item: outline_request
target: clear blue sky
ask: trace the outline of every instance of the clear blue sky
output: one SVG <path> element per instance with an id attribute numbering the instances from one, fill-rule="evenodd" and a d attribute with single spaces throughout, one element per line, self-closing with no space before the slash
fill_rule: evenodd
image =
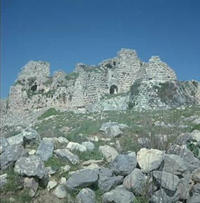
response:
<path id="1" fill-rule="evenodd" d="M 176 72 L 180 80 L 189 80 L 194 79 L 199 80 L 200 76 L 200 0 L 1 0 L 1 88 L 1 97 L 7 97 L 10 85 L 12 85 L 21 67 L 25 65 L 29 60 L 42 60 L 50 62 L 52 72 L 59 69 L 69 72 L 73 70 L 76 63 L 81 62 L 89 64 L 96 64 L 100 62 L 104 59 L 114 57 L 117 51 L 123 48 L 131 48 L 136 50 L 141 60 L 147 61 L 151 55 L 159 55 L 163 61 L 166 61 Z"/>

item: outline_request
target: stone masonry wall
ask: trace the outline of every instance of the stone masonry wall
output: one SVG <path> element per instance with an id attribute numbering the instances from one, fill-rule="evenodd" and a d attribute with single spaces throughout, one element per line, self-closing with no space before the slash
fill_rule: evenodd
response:
<path id="1" fill-rule="evenodd" d="M 90 66 L 83 64 L 77 64 L 77 65 L 73 73 L 67 74 L 62 71 L 56 72 L 52 77 L 50 74 L 49 63 L 40 61 L 31 61 L 23 67 L 15 83 L 11 88 L 8 100 L 9 111 L 21 111 L 46 107 L 61 107 L 67 109 L 83 108 L 91 104 L 101 100 L 102 97 L 109 94 L 118 94 L 128 92 L 131 86 L 137 79 L 146 80 L 160 80 L 165 81 L 172 80 L 176 80 L 176 75 L 173 70 L 169 68 L 167 64 L 162 62 L 159 57 L 152 57 L 147 64 L 143 62 L 138 58 L 136 51 L 128 49 L 121 49 L 118 53 L 116 57 L 104 61 L 96 66 Z"/>

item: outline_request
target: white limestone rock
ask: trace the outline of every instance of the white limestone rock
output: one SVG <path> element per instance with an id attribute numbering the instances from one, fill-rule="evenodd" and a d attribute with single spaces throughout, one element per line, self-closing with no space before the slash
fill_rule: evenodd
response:
<path id="1" fill-rule="evenodd" d="M 68 149 L 72 151 L 78 151 L 83 152 L 87 151 L 87 150 L 86 146 L 80 144 L 75 142 L 69 142 L 67 146 L 67 150 Z"/>
<path id="2" fill-rule="evenodd" d="M 102 154 L 107 162 L 111 162 L 115 159 L 118 154 L 118 153 L 115 148 L 111 147 L 107 145 L 103 145 L 105 146 L 101 146 L 100 145 L 99 150 Z"/>
<path id="3" fill-rule="evenodd" d="M 95 146 L 92 142 L 88 141 L 89 142 L 82 142 L 82 145 L 86 147 L 87 151 L 93 151 L 95 147 Z"/>
<path id="4" fill-rule="evenodd" d="M 198 142 L 200 142 L 200 131 L 199 130 L 195 130 L 193 131 L 192 131 L 191 135 L 193 139 L 197 141 Z"/>
<path id="5" fill-rule="evenodd" d="M 156 149 L 149 149 L 143 148 L 139 150 L 137 154 L 137 161 L 139 165 L 143 172 L 148 173 L 154 170 L 158 169 L 162 162 L 164 158 L 164 152 Z"/>
<path id="6" fill-rule="evenodd" d="M 54 153 L 59 157 L 65 159 L 69 161 L 74 165 L 79 164 L 80 161 L 78 156 L 74 154 L 67 149 L 56 149 L 58 150 L 54 150 Z"/>
<path id="7" fill-rule="evenodd" d="M 59 184 L 53 192 L 54 195 L 60 199 L 65 199 L 63 198 L 67 197 L 67 193 L 66 188 L 64 185 L 60 184 L 60 186 Z"/>
<path id="8" fill-rule="evenodd" d="M 56 182 L 58 181 L 52 180 L 51 180 L 48 182 L 47 189 L 49 191 L 56 187 L 58 183 Z"/>

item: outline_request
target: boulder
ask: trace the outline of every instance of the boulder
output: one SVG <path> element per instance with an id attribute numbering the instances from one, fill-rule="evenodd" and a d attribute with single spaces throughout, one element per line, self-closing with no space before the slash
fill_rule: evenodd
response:
<path id="1" fill-rule="evenodd" d="M 99 177 L 104 176 L 110 177 L 113 176 L 113 170 L 109 168 L 101 167 L 99 170 Z"/>
<path id="2" fill-rule="evenodd" d="M 176 191 L 178 185 L 180 180 L 179 180 L 178 176 L 174 175 L 173 174 L 162 171 L 163 172 L 159 171 L 153 171 L 153 176 L 156 180 L 161 186 L 161 187 L 171 191 L 174 192 Z"/>
<path id="3" fill-rule="evenodd" d="M 189 197 L 189 200 L 188 198 L 187 203 L 199 203 L 200 201 L 200 194 L 198 193 L 193 193 L 193 195 Z"/>
<path id="4" fill-rule="evenodd" d="M 184 145 L 181 146 L 177 145 L 171 145 L 171 146 L 168 151 L 168 153 L 175 154 L 181 157 L 185 162 L 186 166 L 190 172 L 191 172 L 196 169 L 200 167 L 200 160 L 196 158 L 192 152 Z"/>
<path id="5" fill-rule="evenodd" d="M 137 154 L 137 161 L 139 165 L 143 172 L 148 173 L 154 170 L 158 169 L 162 162 L 164 158 L 164 152 L 156 149 L 149 149 L 143 148 L 139 150 Z"/>
<path id="6" fill-rule="evenodd" d="M 166 154 L 164 158 L 164 162 L 163 171 L 171 173 L 175 175 L 180 175 L 187 171 L 187 167 L 184 160 L 179 156 L 174 154 Z"/>
<path id="7" fill-rule="evenodd" d="M 61 136 L 57 138 L 56 137 L 56 141 L 61 144 L 68 144 L 69 142 L 67 138 Z"/>
<path id="8" fill-rule="evenodd" d="M 111 162 L 110 166 L 114 172 L 115 174 L 124 176 L 129 174 L 136 168 L 137 162 L 136 156 L 135 152 L 131 155 L 125 154 L 121 154 L 117 155 L 115 159 Z"/>
<path id="9" fill-rule="evenodd" d="M 34 197 L 36 193 L 38 188 L 38 184 L 35 180 L 34 178 L 30 178 L 26 177 L 25 179 L 24 177 L 24 188 L 25 188 L 29 189 L 29 193 L 30 197 Z"/>
<path id="10" fill-rule="evenodd" d="M 200 183 L 200 168 L 197 169 L 192 172 L 192 180 L 195 182 Z"/>
<path id="11" fill-rule="evenodd" d="M 79 164 L 80 160 L 79 162 L 79 157 L 76 155 L 72 153 L 67 149 L 56 149 L 58 150 L 54 150 L 54 152 L 58 157 L 68 160 L 66 161 L 70 161 L 73 165 Z"/>
<path id="12" fill-rule="evenodd" d="M 66 183 L 66 178 L 65 177 L 61 177 L 60 181 L 60 185 L 61 184 L 65 185 Z"/>
<path id="13" fill-rule="evenodd" d="M 100 131 L 103 131 L 105 135 L 112 137 L 116 137 L 122 134 L 121 128 L 122 129 L 127 128 L 128 126 L 124 124 L 120 124 L 116 122 L 106 122 L 108 123 L 103 123 L 100 129 Z"/>
<path id="14" fill-rule="evenodd" d="M 176 202 L 178 201 L 173 201 L 171 197 L 167 195 L 165 191 L 163 190 L 165 189 L 161 189 L 157 191 L 151 196 L 150 202 L 155 203 L 169 203 Z"/>
<path id="15" fill-rule="evenodd" d="M 12 136 L 8 138 L 7 139 L 7 143 L 8 141 L 9 145 L 23 145 L 24 143 L 24 138 L 23 134 L 20 133 L 20 134 L 13 136 Z"/>
<path id="16" fill-rule="evenodd" d="M 85 146 L 75 142 L 69 142 L 67 146 L 67 150 L 68 149 L 72 151 L 78 151 L 83 152 L 87 151 L 87 148 Z"/>
<path id="17" fill-rule="evenodd" d="M 117 176 L 109 177 L 103 176 L 105 177 L 101 177 L 98 182 L 98 186 L 101 191 L 106 192 L 107 192 L 114 188 L 118 185 L 122 184 L 123 180 L 124 177 L 122 176 Z"/>
<path id="18" fill-rule="evenodd" d="M 110 190 L 123 182 L 123 176 L 113 176 L 113 174 L 112 170 L 105 168 L 103 168 L 99 170 L 99 175 L 98 186 L 101 191 L 106 192 L 110 191 Z"/>
<path id="19" fill-rule="evenodd" d="M 51 180 L 48 182 L 47 189 L 49 191 L 56 187 L 58 183 L 54 180 Z"/>
<path id="20" fill-rule="evenodd" d="M 38 155 L 43 161 L 47 161 L 48 159 L 52 157 L 54 148 L 54 146 L 53 142 L 45 141 L 42 140 L 40 143 L 40 144 L 37 150 L 36 155 Z"/>
<path id="21" fill-rule="evenodd" d="M 25 157 L 20 157 L 17 161 L 14 168 L 14 171 L 19 174 L 23 176 L 32 177 L 37 177 L 35 178 L 43 179 L 45 177 L 46 173 L 45 167 L 43 161 L 40 159 L 41 158 L 35 155 L 31 155 L 33 156 Z"/>
<path id="22" fill-rule="evenodd" d="M 66 185 L 69 190 L 73 190 L 80 187 L 85 187 L 89 186 L 94 185 L 97 183 L 98 177 L 98 170 L 94 169 L 84 169 L 77 171 L 72 174 L 68 179 L 66 183 Z"/>
<path id="23" fill-rule="evenodd" d="M 96 203 L 96 196 L 94 192 L 94 191 L 89 188 L 83 188 L 78 194 L 76 198 L 76 202 L 79 203 Z"/>
<path id="24" fill-rule="evenodd" d="M 193 139 L 197 141 L 198 142 L 200 142 L 200 131 L 199 130 L 195 130 L 193 131 L 192 131 L 191 135 Z"/>
<path id="25" fill-rule="evenodd" d="M 23 135 L 25 144 L 34 143 L 39 143 L 41 139 L 39 133 L 38 135 L 37 131 L 31 128 L 28 128 L 24 130 L 20 133 Z"/>
<path id="26" fill-rule="evenodd" d="M 0 139 L 0 154 L 5 151 L 5 150 L 9 145 L 9 144 L 6 138 L 2 137 Z"/>
<path id="27" fill-rule="evenodd" d="M 190 174 L 189 176 L 187 176 L 183 178 L 181 178 L 177 187 L 177 191 L 176 192 L 179 198 L 179 199 L 183 200 L 187 200 L 189 197 L 190 191 L 192 190 L 191 179 L 190 180 L 191 176 Z"/>
<path id="28" fill-rule="evenodd" d="M 105 146 L 101 146 L 99 147 L 99 151 L 100 151 L 107 162 L 110 162 L 114 160 L 118 154 L 118 153 L 114 148 L 107 145 L 103 145 Z"/>
<path id="29" fill-rule="evenodd" d="M 58 185 L 54 191 L 53 192 L 53 193 L 57 198 L 62 199 L 66 198 L 67 197 L 67 193 L 66 188 L 63 184 L 59 184 L 61 185 Z"/>
<path id="30" fill-rule="evenodd" d="M 92 142 L 88 141 L 89 142 L 82 142 L 82 145 L 86 147 L 87 151 L 93 151 L 95 147 L 95 146 Z"/>
<path id="31" fill-rule="evenodd" d="M 28 129 L 25 129 L 20 133 L 14 136 L 7 138 L 7 140 L 10 145 L 19 144 L 25 144 L 36 143 L 40 143 L 38 142 L 42 139 L 40 139 L 40 135 L 35 130 L 31 128 L 26 128 Z"/>
<path id="32" fill-rule="evenodd" d="M 136 195 L 142 195 L 144 191 L 146 182 L 146 177 L 142 172 L 140 169 L 136 168 L 127 176 L 126 176 L 123 182 L 124 187 L 135 194 Z"/>
<path id="33" fill-rule="evenodd" d="M 192 190 L 193 193 L 199 193 L 200 195 L 200 183 L 196 183 L 198 184 L 193 185 Z"/>
<path id="34" fill-rule="evenodd" d="M 118 186 L 118 187 L 108 192 L 104 193 L 102 199 L 102 203 L 112 203 L 110 202 L 115 203 L 134 203 L 134 200 L 135 196 L 130 192 L 123 187 L 122 186 Z"/>
<path id="35" fill-rule="evenodd" d="M 4 152 L 0 155 L 0 168 L 4 170 L 5 169 L 14 164 L 19 158 L 25 154 L 25 153 L 24 149 L 22 145 L 11 145 L 9 146 L 8 146 Z"/>
<path id="36" fill-rule="evenodd" d="M 107 129 L 106 135 L 112 137 L 116 137 L 120 135 L 122 135 L 123 132 L 121 131 L 119 126 L 118 125 L 114 125 L 110 127 Z"/>

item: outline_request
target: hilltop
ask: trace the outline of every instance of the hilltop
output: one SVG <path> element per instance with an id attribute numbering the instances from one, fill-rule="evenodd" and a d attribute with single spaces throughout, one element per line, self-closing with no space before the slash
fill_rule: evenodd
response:
<path id="1" fill-rule="evenodd" d="M 39 61 L 30 61 L 22 69 L 10 90 L 9 97 L 1 102 L 1 111 L 0 168 L 0 184 L 1 202 L 20 202 L 47 203 L 52 202 L 65 203 L 111 203 L 167 203 L 171 202 L 184 203 L 198 203 L 200 198 L 200 83 L 196 81 L 179 81 L 174 71 L 158 57 L 151 57 L 148 62 L 142 62 L 138 57 L 136 51 L 128 49 L 122 49 L 115 58 L 106 60 L 96 66 L 91 66 L 78 63 L 73 73 L 57 72 L 50 76 L 50 63 Z"/>
<path id="2" fill-rule="evenodd" d="M 142 62 L 137 55 L 136 50 L 126 49 L 121 49 L 115 58 L 105 60 L 96 66 L 90 66 L 79 62 L 72 73 L 68 74 L 63 71 L 55 72 L 52 77 L 50 74 L 50 65 L 48 62 L 36 61 L 30 61 L 23 67 L 15 82 L 11 87 L 8 99 L 1 102 L 1 107 L 4 119 L 4 123 L 6 122 L 5 113 L 8 118 L 10 114 L 23 115 L 28 112 L 31 113 L 41 111 L 44 109 L 53 108 L 77 112 L 98 112 L 110 110 L 126 110 L 132 108 L 137 111 L 156 109 L 168 109 L 182 106 L 195 105 L 200 104 L 200 83 L 197 81 L 178 81 L 175 72 L 164 62 L 157 56 L 151 57 L 148 62 Z"/>

